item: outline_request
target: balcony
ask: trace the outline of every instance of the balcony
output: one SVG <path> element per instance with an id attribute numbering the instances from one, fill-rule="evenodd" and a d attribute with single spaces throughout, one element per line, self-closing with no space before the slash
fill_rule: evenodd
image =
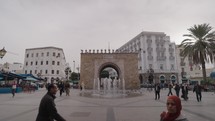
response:
<path id="1" fill-rule="evenodd" d="M 157 56 L 157 60 L 160 61 L 165 61 L 166 60 L 166 56 Z"/>
<path id="2" fill-rule="evenodd" d="M 153 56 L 148 56 L 148 60 L 153 60 Z"/>
<path id="3" fill-rule="evenodd" d="M 185 66 L 186 65 L 183 61 L 182 63 L 181 61 L 180 66 Z"/>
<path id="4" fill-rule="evenodd" d="M 153 51 L 153 48 L 152 47 L 148 47 L 147 50 L 149 51 Z"/>
<path id="5" fill-rule="evenodd" d="M 166 50 L 166 48 L 156 48 L 156 51 L 159 52 L 165 52 Z"/>
<path id="6" fill-rule="evenodd" d="M 175 60 L 175 57 L 174 56 L 170 56 L 169 59 L 170 60 Z"/>
<path id="7" fill-rule="evenodd" d="M 174 49 L 173 48 L 169 48 L 169 52 L 174 52 Z"/>
<path id="8" fill-rule="evenodd" d="M 152 43 L 152 40 L 151 39 L 147 39 L 147 43 L 150 44 Z"/>

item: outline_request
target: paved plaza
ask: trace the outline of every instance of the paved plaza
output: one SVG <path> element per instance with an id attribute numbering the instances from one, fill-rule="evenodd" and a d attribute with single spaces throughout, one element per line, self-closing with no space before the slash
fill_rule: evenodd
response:
<path id="1" fill-rule="evenodd" d="M 61 98 L 58 91 L 57 97 L 55 101 L 57 106 L 58 112 L 68 121 L 159 121 L 159 116 L 162 111 L 166 109 L 165 104 L 168 90 L 161 90 L 161 100 L 154 100 L 154 92 L 147 91 L 146 89 L 142 89 L 142 95 L 140 96 L 129 98 L 116 98 L 112 99 L 108 98 L 94 98 L 84 97 L 80 96 L 80 91 L 76 89 L 71 89 L 71 95 L 67 98 L 64 93 Z M 0 121 L 35 121 L 38 111 L 38 107 L 42 96 L 46 93 L 46 89 L 40 89 L 33 93 L 20 93 L 16 94 L 15 98 L 12 98 L 12 94 L 0 94 Z M 195 93 L 189 91 L 189 101 L 182 101 L 183 108 L 183 112 L 190 121 L 215 121 L 215 96 L 213 92 L 203 92 L 203 97 L 202 102 L 197 102 L 195 97 Z"/>

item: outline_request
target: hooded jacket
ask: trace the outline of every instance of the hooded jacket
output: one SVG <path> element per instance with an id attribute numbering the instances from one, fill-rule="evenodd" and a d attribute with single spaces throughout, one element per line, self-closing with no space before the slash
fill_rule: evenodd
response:
<path id="1" fill-rule="evenodd" d="M 48 92 L 42 99 L 40 103 L 39 110 L 39 112 L 37 116 L 36 121 L 54 121 L 54 119 L 58 121 L 67 121 L 64 118 L 59 115 L 55 106 L 56 106 L 54 102 L 54 100 L 56 97 L 50 93 Z"/>

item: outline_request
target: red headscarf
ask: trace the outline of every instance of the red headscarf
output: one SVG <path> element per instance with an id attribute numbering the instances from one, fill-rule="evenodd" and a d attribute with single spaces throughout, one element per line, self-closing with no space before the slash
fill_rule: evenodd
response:
<path id="1" fill-rule="evenodd" d="M 181 105 L 181 101 L 179 97 L 175 96 L 169 96 L 167 100 L 170 99 L 171 99 L 175 102 L 176 106 L 176 113 L 173 114 L 173 113 L 166 112 L 168 113 L 165 112 L 162 112 L 160 116 L 162 120 L 163 121 L 174 121 L 181 113 L 182 106 Z"/>

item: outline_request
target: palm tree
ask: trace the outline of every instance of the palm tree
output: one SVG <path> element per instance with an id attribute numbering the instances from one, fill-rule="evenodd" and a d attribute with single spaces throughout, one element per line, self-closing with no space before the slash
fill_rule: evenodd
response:
<path id="1" fill-rule="evenodd" d="M 180 54 L 185 58 L 186 57 L 191 57 L 194 64 L 197 65 L 201 65 L 202 69 L 203 76 L 203 80 L 206 81 L 206 71 L 205 64 L 211 62 L 211 64 L 214 60 L 215 48 L 215 31 L 212 31 L 213 28 L 208 24 L 204 23 L 205 24 L 195 25 L 187 30 L 189 31 L 189 34 L 182 35 L 185 37 L 189 37 L 187 39 L 183 40 L 179 46 L 180 47 L 184 48 L 183 49 Z"/>

